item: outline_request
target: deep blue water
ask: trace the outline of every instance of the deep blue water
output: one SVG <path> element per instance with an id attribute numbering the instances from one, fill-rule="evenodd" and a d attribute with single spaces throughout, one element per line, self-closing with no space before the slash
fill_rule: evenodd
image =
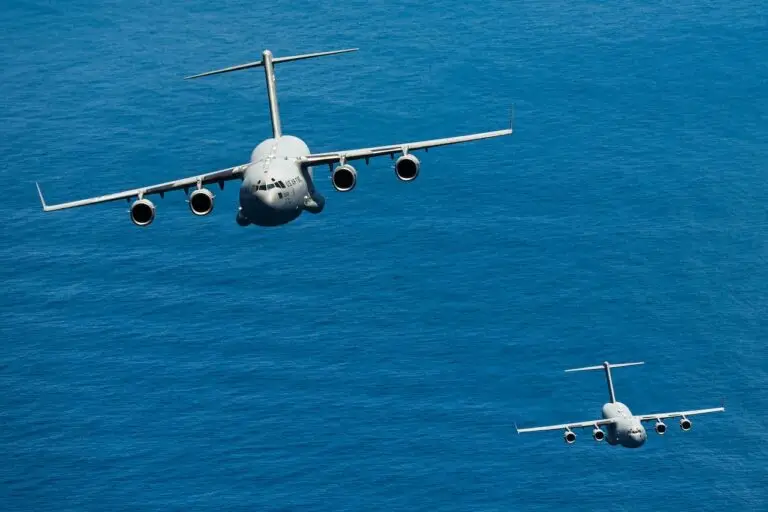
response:
<path id="1" fill-rule="evenodd" d="M 3 162 L 0 328 L 0 510 L 764 510 L 768 501 L 768 377 L 767 322 L 768 16 L 764 1 L 528 2 L 397 1 L 153 2 L 4 0 L 0 22 L 0 152 Z M 423 173 L 410 185 L 396 181 L 388 158 L 359 166 L 359 186 L 350 194 L 335 193 L 321 169 L 317 182 L 329 199 L 325 212 L 276 229 L 241 228 L 234 223 L 238 187 L 218 191 L 215 212 L 207 218 L 192 217 L 179 191 L 156 201 L 159 216 L 148 230 L 131 225 L 125 202 L 43 214 L 33 184 L 39 179 L 49 202 L 71 200 L 241 164 L 270 130 L 262 70 L 184 82 L 186 75 L 257 59 L 264 47 L 280 55 L 354 47 L 357 53 L 278 66 L 278 88 L 284 131 L 304 138 L 316 152 L 503 129 L 515 104 L 514 136 L 420 153 Z M 565 374 L 564 369 L 604 361 L 646 361 L 645 366 L 615 370 L 616 395 L 638 413 L 718 406 L 724 396 L 727 412 L 695 418 L 693 431 L 652 435 L 640 451 L 596 445 L 585 429 L 574 446 L 565 446 L 560 432 L 518 435 L 513 428 L 596 418 L 607 395 L 601 373 Z"/>

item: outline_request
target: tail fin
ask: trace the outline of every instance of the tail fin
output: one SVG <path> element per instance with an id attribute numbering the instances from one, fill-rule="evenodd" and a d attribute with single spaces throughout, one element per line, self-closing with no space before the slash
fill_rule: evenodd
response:
<path id="1" fill-rule="evenodd" d="M 236 71 L 258 67 L 264 67 L 267 86 L 269 103 L 273 134 L 274 139 L 280 137 L 282 133 L 277 98 L 273 65 L 275 64 L 319 57 L 333 55 L 355 51 L 358 49 L 356 48 L 313 53 L 281 57 L 273 57 L 269 50 L 262 51 L 262 60 L 229 67 L 186 77 L 184 79 L 191 79 Z"/>
<path id="2" fill-rule="evenodd" d="M 610 401 L 612 403 L 616 402 L 611 372 L 611 368 L 615 368 L 640 365 L 644 364 L 644 362 L 634 362 L 613 364 L 606 361 L 602 365 L 577 368 L 565 370 L 565 372 L 590 371 L 597 370 L 604 370 L 606 376 Z"/>

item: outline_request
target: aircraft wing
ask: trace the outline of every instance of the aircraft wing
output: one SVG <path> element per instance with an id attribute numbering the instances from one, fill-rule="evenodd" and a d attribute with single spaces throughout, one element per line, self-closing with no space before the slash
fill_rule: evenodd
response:
<path id="1" fill-rule="evenodd" d="M 367 163 L 370 158 L 386 155 L 392 156 L 397 153 L 401 153 L 441 146 L 450 145 L 498 137 L 512 134 L 513 130 L 511 127 L 507 129 L 444 138 L 395 144 L 391 145 L 312 154 L 299 159 L 303 167 L 331 164 L 347 161 L 365 159 Z"/>
<path id="2" fill-rule="evenodd" d="M 44 211 L 54 211 L 109 202 L 124 199 L 129 200 L 133 197 L 143 197 L 154 194 L 162 195 L 167 192 L 182 189 L 187 189 L 217 182 L 223 187 L 223 182 L 235 179 L 241 179 L 248 164 L 241 165 L 186 178 L 159 184 L 142 187 L 115 193 L 52 205 L 46 204 L 40 186 L 36 183 L 37 188 Z"/>
<path id="3" fill-rule="evenodd" d="M 635 416 L 641 421 L 646 421 L 661 420 L 670 418 L 683 417 L 725 411 L 724 407 L 684 411 L 653 414 L 637 415 Z"/>
<path id="4" fill-rule="evenodd" d="M 586 428 L 590 427 L 594 428 L 599 426 L 611 424 L 616 422 L 616 419 L 612 418 L 603 419 L 588 421 L 553 425 L 519 429 L 515 424 L 515 427 L 518 433 L 559 430 L 568 430 L 576 428 Z"/>

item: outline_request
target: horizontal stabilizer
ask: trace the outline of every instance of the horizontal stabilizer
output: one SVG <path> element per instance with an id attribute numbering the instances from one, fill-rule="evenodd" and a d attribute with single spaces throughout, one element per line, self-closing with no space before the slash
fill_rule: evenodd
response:
<path id="1" fill-rule="evenodd" d="M 271 60 L 272 64 L 275 64 L 300 60 L 339 54 L 357 51 L 357 48 L 312 53 L 281 57 L 273 57 Z M 264 66 L 264 59 L 261 60 L 220 69 L 186 77 L 184 79 L 191 79 L 219 74 L 241 70 Z M 268 53 L 267 49 L 264 53 Z"/>
<path id="2" fill-rule="evenodd" d="M 577 368 L 565 370 L 565 372 L 589 371 L 598 370 L 603 370 L 607 368 L 614 368 L 632 366 L 641 365 L 645 362 L 633 362 L 613 364 L 606 362 L 601 365 L 597 366 L 593 366 Z"/>

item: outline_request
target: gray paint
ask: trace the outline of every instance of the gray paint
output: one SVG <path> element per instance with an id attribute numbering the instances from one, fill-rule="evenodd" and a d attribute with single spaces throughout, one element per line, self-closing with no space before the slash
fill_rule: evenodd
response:
<path id="1" fill-rule="evenodd" d="M 273 138 L 277 139 L 282 136 L 282 131 L 277 98 L 276 86 L 276 82 L 272 60 L 272 55 L 270 50 L 264 50 L 262 54 L 262 60 L 264 64 L 266 85 L 267 85 L 268 101 L 272 126 Z"/>
<path id="2" fill-rule="evenodd" d="M 420 165 L 418 159 L 408 153 L 416 150 L 480 140 L 512 134 L 512 128 L 453 137 L 331 152 L 312 154 L 307 144 L 295 136 L 283 134 L 279 112 L 274 65 L 289 62 L 356 51 L 356 48 L 281 57 L 274 57 L 268 49 L 263 51 L 261 60 L 186 77 L 190 79 L 259 67 L 264 68 L 273 137 L 263 141 L 254 148 L 248 163 L 212 172 L 168 182 L 85 199 L 50 205 L 46 203 L 40 186 L 36 183 L 43 210 L 49 212 L 120 200 L 131 201 L 131 219 L 136 225 L 147 226 L 153 222 L 155 215 L 155 204 L 147 197 L 156 194 L 162 196 L 169 191 L 182 190 L 189 194 L 188 204 L 195 215 L 208 215 L 212 210 L 215 196 L 205 186 L 217 183 L 222 189 L 226 181 L 242 179 L 236 221 L 239 225 L 278 226 L 291 222 L 305 211 L 316 214 L 324 209 L 325 199 L 317 190 L 313 181 L 313 165 L 328 165 L 332 172 L 332 177 L 343 172 L 352 177 L 353 182 L 349 190 L 354 188 L 357 172 L 349 162 L 363 158 L 367 164 L 370 158 L 387 155 L 394 159 L 395 155 L 402 154 L 395 163 L 396 175 L 403 181 L 412 181 L 416 175 L 400 175 L 397 169 L 404 169 L 407 163 L 418 172 Z M 334 171 L 333 164 L 340 164 Z"/>
<path id="3" fill-rule="evenodd" d="M 310 172 L 302 173 L 298 158 L 309 155 L 309 148 L 301 139 L 289 135 L 268 139 L 259 144 L 252 152 L 251 163 L 247 166 L 240 190 L 240 208 L 238 214 L 240 224 L 245 220 L 262 227 L 282 225 L 296 219 L 304 209 L 314 214 L 322 212 L 325 201 L 323 197 L 313 189 Z M 318 206 L 312 207 L 308 206 L 312 199 Z M 285 187 L 280 189 L 279 184 Z"/>
<path id="4" fill-rule="evenodd" d="M 670 418 L 680 418 L 680 426 L 682 430 L 689 430 L 692 424 L 688 416 L 724 411 L 724 407 L 663 413 L 637 415 L 633 414 L 627 405 L 616 400 L 611 371 L 612 368 L 640 365 L 644 362 L 612 364 L 606 361 L 601 365 L 565 370 L 569 372 L 604 370 L 609 394 L 609 401 L 603 405 L 601 419 L 587 421 L 519 429 L 515 426 L 518 433 L 563 430 L 566 443 L 571 444 L 577 439 L 573 429 L 580 428 L 592 428 L 593 438 L 597 441 L 602 441 L 601 434 L 609 445 L 631 448 L 638 448 L 644 445 L 649 436 L 642 422 L 655 421 L 654 429 L 661 435 L 665 434 L 667 427 L 662 420 Z M 604 432 L 601 427 L 606 427 Z"/>

